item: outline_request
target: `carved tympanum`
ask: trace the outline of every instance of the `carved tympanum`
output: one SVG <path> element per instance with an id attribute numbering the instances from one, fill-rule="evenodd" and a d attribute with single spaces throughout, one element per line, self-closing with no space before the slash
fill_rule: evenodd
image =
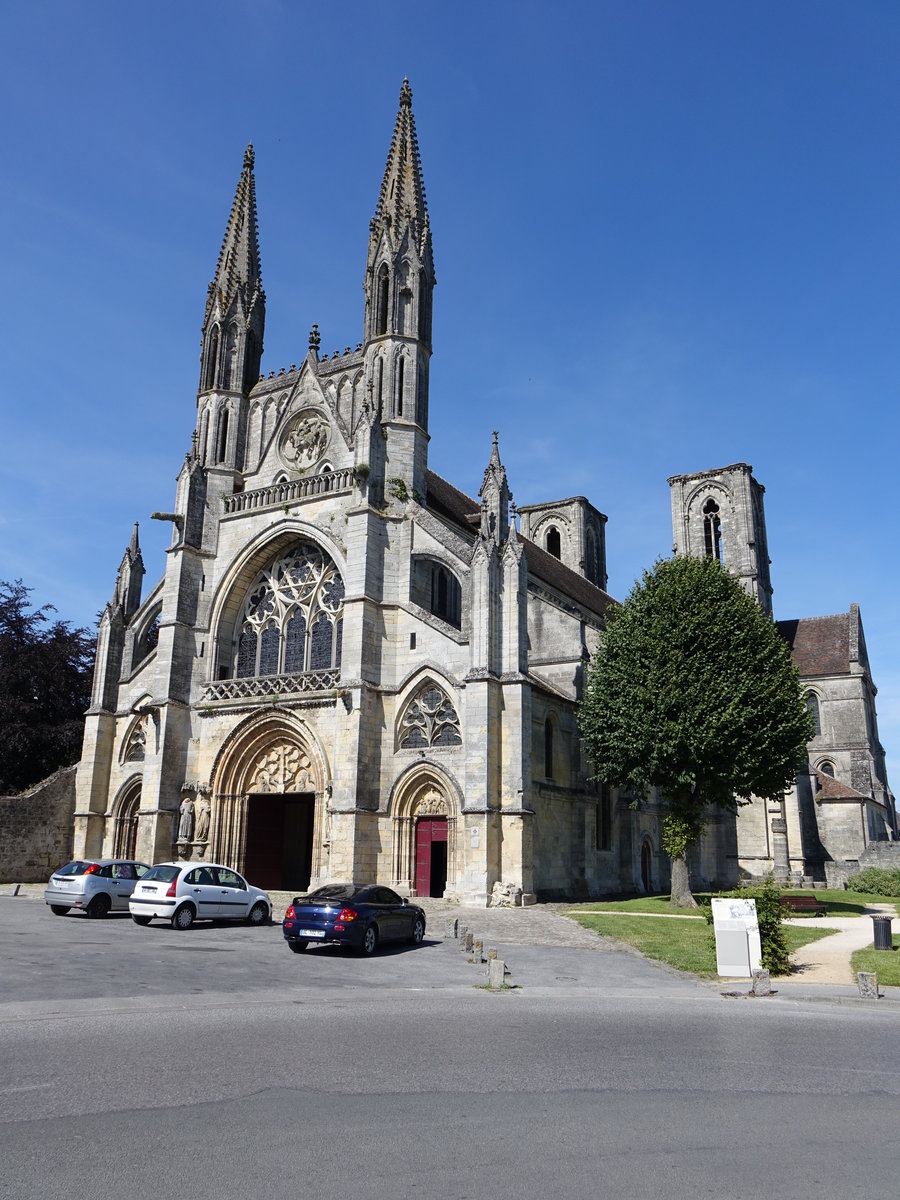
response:
<path id="1" fill-rule="evenodd" d="M 248 792 L 265 793 L 282 793 L 305 792 L 314 790 L 309 757 L 295 744 L 283 743 L 271 747 L 258 758 L 251 773 L 247 788 Z"/>

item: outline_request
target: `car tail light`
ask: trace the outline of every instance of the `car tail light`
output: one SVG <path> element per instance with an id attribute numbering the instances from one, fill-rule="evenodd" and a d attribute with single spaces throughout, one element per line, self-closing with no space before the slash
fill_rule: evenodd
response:
<path id="1" fill-rule="evenodd" d="M 286 909 L 285 915 L 285 920 L 292 920 L 296 918 L 295 910 L 293 904 Z"/>
<path id="2" fill-rule="evenodd" d="M 176 893 L 177 877 L 170 884 L 166 892 L 166 897 L 175 897 Z"/>
<path id="3" fill-rule="evenodd" d="M 350 908 L 344 907 L 336 918 L 336 922 L 347 923 L 352 922 L 358 915 L 357 911 Z"/>
<path id="4" fill-rule="evenodd" d="M 91 863 L 85 868 L 84 874 L 88 875 L 90 874 L 99 873 L 100 869 L 99 864 L 95 863 Z"/>

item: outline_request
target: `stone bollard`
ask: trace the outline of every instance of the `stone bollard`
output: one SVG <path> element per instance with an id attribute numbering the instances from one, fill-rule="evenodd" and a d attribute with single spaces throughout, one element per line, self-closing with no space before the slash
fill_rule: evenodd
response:
<path id="1" fill-rule="evenodd" d="M 463 925 L 459 925 L 458 928 L 457 936 L 459 940 L 459 947 L 460 951 L 464 951 L 467 932 L 467 927 Z"/>
<path id="2" fill-rule="evenodd" d="M 860 997 L 866 999 L 879 999 L 877 973 L 859 972 L 857 976 L 859 992 Z"/>
<path id="3" fill-rule="evenodd" d="M 487 952 L 487 957 L 488 961 L 495 960 L 497 959 L 498 953 L 496 948 L 489 948 Z"/>
<path id="4" fill-rule="evenodd" d="M 489 988 L 494 989 L 502 987 L 505 981 L 506 970 L 505 963 L 497 958 L 489 959 Z"/>
<path id="5" fill-rule="evenodd" d="M 15 897 L 19 895 L 20 889 L 20 884 L 17 883 L 10 885 L 9 894 L 10 896 Z"/>
<path id="6" fill-rule="evenodd" d="M 474 936 L 471 931 L 467 930 L 464 941 L 464 949 L 466 953 L 471 954 L 473 950 Z"/>
<path id="7" fill-rule="evenodd" d="M 475 960 L 480 964 L 483 960 L 483 940 L 479 938 L 475 938 L 473 944 L 473 953 Z"/>
<path id="8" fill-rule="evenodd" d="M 753 978 L 751 986 L 751 995 L 758 996 L 766 996 L 771 994 L 771 982 L 770 971 L 763 969 L 755 969 L 753 972 Z"/>
<path id="9" fill-rule="evenodd" d="M 445 927 L 445 937 L 455 939 L 458 935 L 458 918 L 448 918 Z"/>

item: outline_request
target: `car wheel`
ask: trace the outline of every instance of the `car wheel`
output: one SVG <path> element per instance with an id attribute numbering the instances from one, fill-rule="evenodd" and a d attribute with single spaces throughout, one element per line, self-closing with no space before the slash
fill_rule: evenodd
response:
<path id="1" fill-rule="evenodd" d="M 190 904 L 184 904 L 173 914 L 172 921 L 173 928 L 181 930 L 186 930 L 190 928 L 194 921 L 194 910 Z"/>
<path id="2" fill-rule="evenodd" d="M 91 918 L 103 918 L 109 913 L 111 906 L 111 899 L 105 894 L 99 894 L 91 900 L 86 909 L 87 916 Z"/>
<path id="3" fill-rule="evenodd" d="M 414 923 L 411 940 L 415 945 L 421 944 L 424 938 L 425 928 L 424 920 L 419 916 Z"/>
<path id="4" fill-rule="evenodd" d="M 362 952 L 367 956 L 373 955 L 376 949 L 378 942 L 378 934 L 375 925 L 369 925 L 365 930 L 362 948 Z"/>
<path id="5" fill-rule="evenodd" d="M 58 905 L 51 904 L 50 907 L 51 911 L 54 915 L 61 916 L 67 914 L 70 909 L 70 906 Z"/>
<path id="6" fill-rule="evenodd" d="M 303 953 L 306 949 L 308 944 L 307 941 L 299 940 L 295 940 L 291 941 L 288 941 L 288 945 L 291 951 L 298 954 Z"/>
<path id="7" fill-rule="evenodd" d="M 252 925 L 259 925 L 264 923 L 268 916 L 268 909 L 266 904 L 262 902 L 257 902 L 251 909 L 248 915 L 248 923 Z"/>
<path id="8" fill-rule="evenodd" d="M 134 923 L 140 926 L 148 926 L 152 919 L 150 915 L 138 915 L 132 914 L 132 919 Z"/>

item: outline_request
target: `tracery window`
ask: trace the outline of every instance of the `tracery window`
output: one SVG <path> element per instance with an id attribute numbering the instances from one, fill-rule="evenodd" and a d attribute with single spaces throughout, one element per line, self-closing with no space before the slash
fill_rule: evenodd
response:
<path id="1" fill-rule="evenodd" d="M 721 564 L 723 557 L 721 523 L 719 505 L 710 497 L 703 505 L 705 554 L 709 557 L 716 558 Z"/>
<path id="2" fill-rule="evenodd" d="M 427 683 L 417 693 L 404 711 L 400 724 L 399 746 L 403 749 L 462 745 L 458 716 L 447 694 L 435 684 Z"/>
<path id="3" fill-rule="evenodd" d="M 236 677 L 258 676 L 325 670 L 340 666 L 342 641 L 343 581 L 334 563 L 319 547 L 305 542 L 299 544 L 264 570 L 252 588 L 245 603 L 238 629 L 234 672 Z"/>

